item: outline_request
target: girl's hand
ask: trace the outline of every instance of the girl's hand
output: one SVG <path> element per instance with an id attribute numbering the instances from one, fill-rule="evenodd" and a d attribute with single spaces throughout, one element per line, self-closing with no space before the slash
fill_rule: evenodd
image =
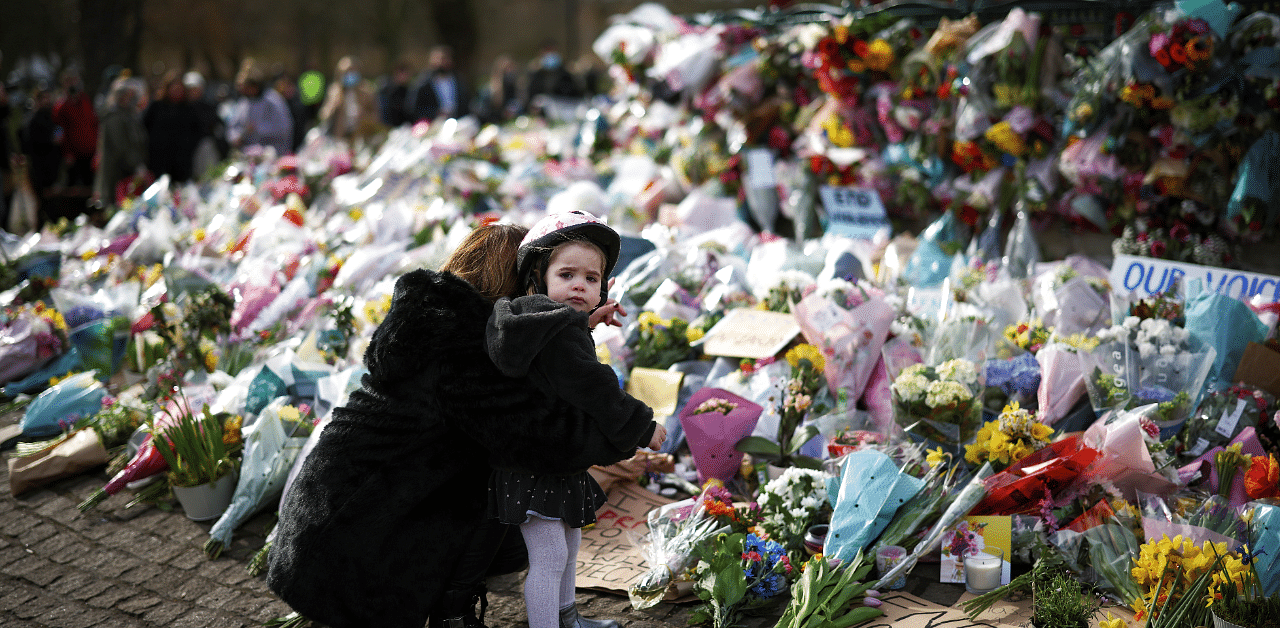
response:
<path id="1" fill-rule="evenodd" d="M 588 323 L 590 328 L 594 328 L 601 323 L 614 326 L 621 327 L 622 323 L 616 318 L 619 316 L 625 317 L 628 313 L 614 300 L 610 298 L 607 302 L 590 313 Z"/>
<path id="2" fill-rule="evenodd" d="M 667 430 L 663 425 L 659 424 L 656 428 L 652 437 L 648 445 L 648 448 L 654 451 L 658 451 L 666 440 L 667 434 Z"/>

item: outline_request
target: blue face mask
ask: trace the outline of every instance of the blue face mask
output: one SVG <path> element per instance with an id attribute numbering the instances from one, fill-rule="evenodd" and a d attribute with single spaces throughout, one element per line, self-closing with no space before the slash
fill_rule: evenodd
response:
<path id="1" fill-rule="evenodd" d="M 551 52 L 544 55 L 542 59 L 542 66 L 549 69 L 558 69 L 562 63 L 560 55 L 557 53 Z"/>
<path id="2" fill-rule="evenodd" d="M 359 72 L 349 71 L 343 76 L 343 85 L 347 87 L 354 87 L 359 83 L 360 77 Z"/>

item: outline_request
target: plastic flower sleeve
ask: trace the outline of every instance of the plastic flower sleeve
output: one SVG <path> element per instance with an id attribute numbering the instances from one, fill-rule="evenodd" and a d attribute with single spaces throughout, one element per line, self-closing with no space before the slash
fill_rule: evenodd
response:
<path id="1" fill-rule="evenodd" d="M 901 274 L 901 278 L 910 284 L 921 288 L 936 287 L 949 275 L 953 257 L 963 245 L 963 239 L 960 232 L 961 226 L 957 222 L 954 212 L 946 212 L 922 232 L 916 246 Z"/>
<path id="2" fill-rule="evenodd" d="M 969 513 L 986 495 L 985 480 L 995 472 L 988 461 L 983 464 L 957 494 L 937 521 L 924 536 L 911 553 L 881 577 L 875 588 L 881 589 L 910 572 L 921 557 L 931 552 L 939 546 L 945 531 Z"/>
<path id="3" fill-rule="evenodd" d="M 1140 543 L 1129 528 L 1114 521 L 1108 522 L 1085 530 L 1083 534 L 1088 543 L 1087 557 L 1094 572 L 1098 577 L 1101 587 L 1108 590 L 1125 604 L 1130 605 L 1142 599 L 1142 594 L 1131 574 L 1133 559 L 1139 555 Z"/>
<path id="4" fill-rule="evenodd" d="M 210 538 L 205 545 L 205 552 L 214 558 L 231 543 L 233 531 L 251 516 L 281 495 L 294 461 L 307 440 L 307 436 L 290 436 L 278 412 L 288 402 L 288 398 L 276 398 L 260 413 L 256 421 L 242 430 L 244 452 L 236 488 L 231 503 L 210 530 Z"/>
<path id="5" fill-rule="evenodd" d="M 1278 165 L 1276 159 L 1280 152 L 1280 135 L 1273 130 L 1267 130 L 1250 148 L 1238 170 L 1236 184 L 1227 206 L 1226 217 L 1233 220 L 1242 214 L 1249 205 L 1256 205 L 1265 212 L 1262 216 L 1255 210 L 1249 222 L 1257 221 L 1263 231 L 1270 230 L 1275 223 L 1280 212 L 1280 199 L 1277 194 L 1277 181 L 1274 173 Z"/>
<path id="6" fill-rule="evenodd" d="M 101 400 L 108 393 L 101 382 L 96 379 L 94 370 L 77 373 L 42 392 L 26 407 L 26 411 L 19 422 L 23 435 L 27 437 L 47 437 L 57 434 L 80 419 L 94 415 L 101 409 Z"/>
<path id="7" fill-rule="evenodd" d="M 632 539 L 644 556 L 648 568 L 636 581 L 628 591 L 632 607 L 639 610 L 653 607 L 662 601 L 670 584 L 679 578 L 695 562 L 694 549 L 713 536 L 730 530 L 730 526 L 718 524 L 715 518 L 708 515 L 703 504 L 691 498 L 665 505 L 650 511 L 647 518 L 648 533 L 640 539 Z"/>
<path id="8" fill-rule="evenodd" d="M 1266 338 L 1269 330 L 1248 305 L 1237 299 L 1211 291 L 1197 279 L 1189 283 L 1184 309 L 1186 320 L 1185 328 L 1195 337 L 1212 347 L 1216 352 L 1205 381 L 1208 386 L 1215 388 L 1224 388 L 1232 383 L 1235 370 L 1250 342 L 1262 343 Z"/>
<path id="9" fill-rule="evenodd" d="M 1040 384 L 1037 390 L 1038 412 L 1038 421 L 1051 426 L 1067 415 L 1077 402 L 1087 394 L 1081 359 L 1077 349 L 1066 344 L 1052 343 L 1041 349 L 1036 355 L 1036 360 L 1042 365 Z"/>
<path id="10" fill-rule="evenodd" d="M 1132 395 L 1131 387 L 1136 380 L 1136 366 L 1130 356 L 1131 350 L 1127 341 L 1111 341 L 1100 343 L 1092 350 L 1079 352 L 1084 381 L 1093 409 L 1100 414 L 1107 410 L 1127 407 Z"/>
<path id="11" fill-rule="evenodd" d="M 896 317 L 896 310 L 881 299 L 874 296 L 850 310 L 834 303 L 831 299 L 814 292 L 802 299 L 795 307 L 795 316 L 807 341 L 821 349 L 826 359 L 824 373 L 830 390 L 841 390 L 852 400 L 861 397 L 874 368 L 879 358 L 891 324 Z"/>
<path id="12" fill-rule="evenodd" d="M 829 530 L 823 550 L 824 554 L 842 560 L 850 560 L 875 540 L 888 525 L 899 508 L 913 498 L 924 485 L 923 481 L 900 470 L 891 458 L 880 451 L 865 449 L 850 453 L 843 460 L 838 490 L 828 489 L 828 494 L 836 494 Z"/>
<path id="13" fill-rule="evenodd" d="M 1250 503 L 1247 507 L 1251 513 L 1249 528 L 1249 545 L 1254 552 L 1255 566 L 1265 596 L 1273 596 L 1280 593 L 1280 504 L 1259 501 Z"/>

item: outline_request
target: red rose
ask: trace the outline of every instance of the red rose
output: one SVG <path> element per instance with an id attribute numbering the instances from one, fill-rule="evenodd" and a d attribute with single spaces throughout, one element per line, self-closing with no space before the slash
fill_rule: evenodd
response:
<path id="1" fill-rule="evenodd" d="M 1161 258 L 1164 257 L 1167 251 L 1167 246 L 1163 240 L 1153 240 L 1150 245 L 1150 252 L 1153 257 Z"/>

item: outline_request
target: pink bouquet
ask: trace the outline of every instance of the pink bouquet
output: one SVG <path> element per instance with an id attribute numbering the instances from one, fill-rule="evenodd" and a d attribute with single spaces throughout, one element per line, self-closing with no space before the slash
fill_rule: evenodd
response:
<path id="1" fill-rule="evenodd" d="M 700 485 L 712 477 L 727 482 L 737 475 L 743 459 L 743 453 L 735 449 L 734 444 L 752 433 L 763 410 L 762 406 L 722 389 L 707 387 L 694 393 L 679 413 L 679 419 L 696 465 Z"/>
<path id="2" fill-rule="evenodd" d="M 826 359 L 824 373 L 830 390 L 844 391 L 849 398 L 856 399 L 863 394 L 887 337 L 890 325 L 896 317 L 896 310 L 886 303 L 878 292 L 870 292 L 856 284 L 838 279 L 825 288 L 809 294 L 796 305 L 795 312 L 796 318 L 807 341 L 821 348 Z"/>

